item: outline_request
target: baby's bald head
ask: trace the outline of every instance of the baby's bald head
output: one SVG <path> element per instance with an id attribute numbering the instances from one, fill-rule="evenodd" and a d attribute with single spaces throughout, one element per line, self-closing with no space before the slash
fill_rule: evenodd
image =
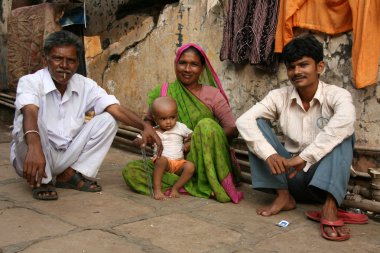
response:
<path id="1" fill-rule="evenodd" d="M 176 114 L 177 112 L 177 104 L 175 100 L 173 98 L 165 96 L 166 97 L 159 97 L 154 100 L 151 107 L 153 117 L 155 118 L 162 115 L 163 114 L 167 114 L 167 113 L 175 111 Z"/>

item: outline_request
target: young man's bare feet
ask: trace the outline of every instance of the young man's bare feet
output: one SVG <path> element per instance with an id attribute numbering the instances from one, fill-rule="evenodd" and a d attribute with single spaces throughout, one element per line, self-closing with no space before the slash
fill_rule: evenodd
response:
<path id="1" fill-rule="evenodd" d="M 334 198 L 331 194 L 328 194 L 325 202 L 322 208 L 321 218 L 323 218 L 329 221 L 333 222 L 339 220 L 337 213 L 337 205 Z M 349 238 L 350 232 L 349 228 L 345 226 L 338 226 L 334 227 L 325 225 L 323 228 L 326 234 L 330 237 L 337 238 L 341 237 L 341 238 L 345 237 Z"/>
<path id="2" fill-rule="evenodd" d="M 278 191 L 277 189 L 277 196 L 273 202 L 268 206 L 256 209 L 256 213 L 263 216 L 269 216 L 274 215 L 280 212 L 280 211 L 284 211 L 291 210 L 296 208 L 296 203 L 294 199 L 291 195 L 288 190 L 283 189 L 279 189 Z"/>
<path id="3" fill-rule="evenodd" d="M 159 200 L 165 200 L 167 197 L 160 191 L 162 190 L 157 189 L 159 190 L 154 190 L 154 199 Z"/>
<path id="4" fill-rule="evenodd" d="M 171 198 L 179 198 L 180 197 L 180 193 L 176 189 L 172 188 L 171 191 L 170 195 L 168 196 Z"/>

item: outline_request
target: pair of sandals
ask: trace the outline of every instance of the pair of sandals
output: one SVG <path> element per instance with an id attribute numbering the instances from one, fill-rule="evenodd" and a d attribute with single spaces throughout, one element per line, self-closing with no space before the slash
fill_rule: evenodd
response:
<path id="1" fill-rule="evenodd" d="M 341 227 L 347 224 L 368 224 L 368 218 L 365 214 L 353 213 L 348 212 L 338 208 L 337 215 L 339 220 L 334 221 L 330 221 L 321 217 L 322 213 L 321 211 L 309 211 L 305 212 L 306 216 L 310 219 L 315 221 L 320 222 L 321 233 L 324 238 L 329 240 L 336 241 L 342 241 L 350 239 L 350 234 L 342 235 L 334 237 L 328 235 L 325 231 L 325 226 L 329 226 L 334 233 L 339 234 L 336 230 L 336 227 Z"/>
<path id="2" fill-rule="evenodd" d="M 89 192 L 100 192 L 103 188 L 94 181 L 85 178 L 81 173 L 77 172 L 66 182 L 62 182 L 56 181 L 55 186 L 51 183 L 43 184 L 39 187 L 35 187 L 32 192 L 35 199 L 40 200 L 57 200 L 58 196 L 56 190 L 56 188 L 72 189 L 80 191 Z M 83 183 L 79 188 L 78 184 L 82 181 Z"/>

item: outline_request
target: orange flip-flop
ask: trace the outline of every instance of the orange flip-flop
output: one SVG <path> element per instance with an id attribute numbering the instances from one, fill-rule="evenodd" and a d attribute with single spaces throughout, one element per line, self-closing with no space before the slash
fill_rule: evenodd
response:
<path id="1" fill-rule="evenodd" d="M 364 214 L 352 213 L 345 211 L 341 209 L 338 209 L 337 215 L 340 220 L 341 218 L 344 223 L 353 224 L 367 224 L 368 222 L 368 216 Z M 308 218 L 315 221 L 320 222 L 321 216 L 321 211 L 306 211 L 305 214 Z"/>
<path id="2" fill-rule="evenodd" d="M 344 241 L 349 239 L 350 238 L 350 234 L 343 235 L 343 236 L 338 233 L 335 228 L 344 226 L 344 223 L 342 219 L 341 219 L 334 221 L 330 221 L 324 218 L 322 218 L 321 217 L 320 222 L 321 235 L 326 239 L 334 241 Z M 325 226 L 327 226 L 331 227 L 332 231 L 338 235 L 335 237 L 330 236 L 324 231 Z"/>

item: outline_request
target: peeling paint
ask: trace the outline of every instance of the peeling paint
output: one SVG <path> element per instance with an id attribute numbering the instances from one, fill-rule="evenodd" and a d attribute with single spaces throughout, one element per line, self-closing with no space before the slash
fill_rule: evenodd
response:
<path id="1" fill-rule="evenodd" d="M 115 91 L 117 84 L 114 80 L 108 80 L 106 84 L 106 87 L 108 91 L 112 94 L 115 94 Z"/>

